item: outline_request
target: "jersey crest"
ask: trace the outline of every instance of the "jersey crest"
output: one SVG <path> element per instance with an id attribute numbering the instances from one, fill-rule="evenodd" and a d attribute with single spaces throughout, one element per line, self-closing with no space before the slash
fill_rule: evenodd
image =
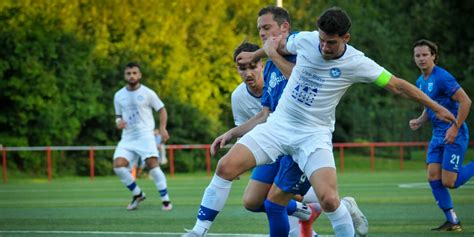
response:
<path id="1" fill-rule="evenodd" d="M 330 71 L 330 76 L 333 78 L 339 78 L 341 75 L 341 70 L 338 68 L 331 68 Z"/>
<path id="2" fill-rule="evenodd" d="M 431 83 L 428 83 L 428 88 L 427 88 L 430 93 L 433 89 L 433 82 L 429 82 Z"/>

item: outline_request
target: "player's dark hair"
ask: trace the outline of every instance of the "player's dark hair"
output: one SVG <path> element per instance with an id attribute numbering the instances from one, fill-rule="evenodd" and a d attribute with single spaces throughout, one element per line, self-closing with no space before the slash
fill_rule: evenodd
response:
<path id="1" fill-rule="evenodd" d="M 257 51 L 260 47 L 258 45 L 249 43 L 248 42 L 244 42 L 235 49 L 233 56 L 234 62 L 236 61 L 236 57 L 242 52 L 252 52 Z"/>
<path id="2" fill-rule="evenodd" d="M 338 7 L 333 7 L 324 11 L 319 17 L 317 21 L 317 25 L 320 30 L 324 31 L 325 34 L 332 35 L 337 34 L 338 36 L 342 36 L 349 32 L 351 25 L 351 20 L 348 14 L 342 9 Z"/>
<path id="3" fill-rule="evenodd" d="M 291 19 L 289 14 L 287 10 L 281 7 L 272 6 L 268 6 L 263 8 L 259 11 L 258 16 L 259 17 L 268 13 L 271 13 L 273 16 L 273 20 L 275 20 L 278 24 L 279 25 L 283 24 L 284 22 L 288 22 L 291 28 Z"/>
<path id="4" fill-rule="evenodd" d="M 429 49 L 432 55 L 435 55 L 434 63 L 437 63 L 439 55 L 438 50 L 438 46 L 433 42 L 425 39 L 421 39 L 414 43 L 413 48 L 413 49 L 419 46 L 427 46 Z"/>
<path id="5" fill-rule="evenodd" d="M 127 63 L 125 68 L 131 68 L 136 67 L 141 70 L 141 68 L 139 64 L 135 62 L 130 62 L 128 63 Z"/>

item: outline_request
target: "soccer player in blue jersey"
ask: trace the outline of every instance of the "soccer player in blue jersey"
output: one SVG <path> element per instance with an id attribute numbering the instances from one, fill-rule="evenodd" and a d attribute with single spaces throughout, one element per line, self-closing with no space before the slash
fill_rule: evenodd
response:
<path id="1" fill-rule="evenodd" d="M 429 145 L 427 154 L 428 174 L 428 180 L 434 197 L 439 207 L 444 213 L 446 217 L 446 222 L 431 230 L 438 231 L 462 231 L 463 229 L 459 220 L 454 212 L 453 205 L 448 188 L 457 188 L 461 186 L 471 178 L 474 174 L 474 161 L 464 166 L 463 165 L 464 157 L 467 149 L 469 137 L 468 128 L 465 121 L 470 110 L 471 100 L 452 75 L 444 69 L 436 65 L 439 58 L 438 48 L 436 44 L 428 40 L 423 39 L 418 41 L 414 44 L 414 61 L 422 73 L 416 83 L 417 87 L 432 99 L 452 112 L 457 118 L 457 123 L 450 123 L 437 119 L 433 111 L 429 108 L 425 108 L 422 113 L 418 118 L 410 120 L 409 124 L 412 130 L 416 130 L 430 119 L 433 126 L 432 138 Z"/>
<path id="2" fill-rule="evenodd" d="M 297 55 L 297 61 L 275 111 L 268 117 L 267 122 L 258 125 L 244 136 L 219 160 L 215 175 L 205 191 L 198 215 L 216 215 L 224 206 L 234 179 L 246 171 L 256 166 L 274 162 L 281 155 L 290 155 L 309 180 L 319 199 L 323 210 L 330 221 L 337 237 L 355 236 L 354 228 L 351 217 L 345 205 L 340 205 L 334 159 L 332 151 L 332 136 L 335 120 L 335 109 L 339 101 L 350 85 L 357 82 L 374 83 L 394 93 L 408 97 L 432 109 L 440 119 L 447 121 L 455 121 L 454 117 L 449 111 L 432 100 L 411 84 L 396 77 L 354 48 L 347 44 L 350 38 L 349 30 L 351 25 L 350 17 L 340 8 L 333 8 L 324 12 L 318 20 L 319 31 L 299 33 L 288 38 L 288 42 L 280 36 L 267 39 L 275 42 L 282 41 L 282 47 L 278 49 L 283 53 Z M 220 144 L 228 142 L 233 136 L 225 136 Z M 210 147 L 214 152 L 216 147 Z"/>
<path id="3" fill-rule="evenodd" d="M 288 222 L 288 215 L 289 213 L 305 221 L 309 226 L 318 214 L 320 208 L 313 209 L 293 200 L 288 204 L 280 205 L 274 201 L 266 198 L 273 183 L 294 194 L 304 195 L 311 185 L 297 166 L 291 166 L 292 162 L 291 157 L 283 156 L 278 159 L 274 163 L 257 167 L 253 170 L 251 178 L 245 192 L 244 200 L 244 204 L 247 209 L 254 212 L 265 212 L 269 220 L 270 230 L 270 236 L 288 236 L 290 229 L 292 230 L 291 236 L 300 236 L 297 219 L 290 216 L 291 226 Z M 292 55 L 284 57 L 280 56 L 274 60 L 267 60 L 264 71 L 264 85 L 262 99 L 263 110 L 250 121 L 242 126 L 230 131 L 214 141 L 213 146 L 226 140 L 225 136 L 231 136 L 238 131 L 237 133 L 243 134 L 257 125 L 266 121 L 271 112 L 275 110 L 279 100 L 295 62 L 296 57 Z M 287 36 L 291 29 L 291 20 L 288 12 L 284 8 L 270 6 L 262 9 L 258 12 L 257 28 L 262 42 L 265 42 L 267 38 L 281 34 Z M 295 175 L 287 175 L 291 173 Z"/>
<path id="4" fill-rule="evenodd" d="M 249 210 L 255 212 L 266 212 L 270 217 L 274 213 L 273 209 L 280 209 L 284 210 L 286 221 L 271 221 L 276 218 L 269 218 L 271 226 L 287 228 L 282 231 L 281 228 L 270 228 L 273 237 L 277 233 L 281 236 L 288 236 L 289 229 L 288 216 L 287 212 L 303 220 L 314 219 L 316 214 L 313 214 L 313 210 L 301 203 L 297 203 L 293 199 L 288 206 L 288 211 L 286 206 L 280 206 L 265 199 L 275 179 L 278 184 L 290 188 L 296 193 L 303 194 L 309 189 L 310 185 L 306 178 L 300 179 L 304 175 L 297 166 L 291 167 L 291 170 L 298 172 L 300 176 L 292 176 L 286 179 L 280 176 L 276 179 L 277 174 L 280 169 L 280 160 L 285 160 L 285 163 L 293 163 L 290 157 L 286 159 L 284 157 L 271 164 L 263 165 L 255 168 L 244 194 L 244 206 Z M 243 134 L 260 123 L 265 122 L 270 113 L 274 110 L 276 106 L 290 74 L 296 57 L 291 55 L 284 58 L 280 56 L 281 64 L 284 69 L 282 73 L 271 60 L 267 61 L 264 71 L 264 75 L 265 81 L 261 97 L 261 103 L 259 111 L 251 117 L 248 116 L 255 106 L 250 103 L 249 95 L 245 97 L 241 94 L 248 94 L 242 92 L 244 87 L 243 83 L 232 93 L 232 106 L 235 122 L 238 127 L 231 129 L 225 134 L 217 138 L 214 143 L 220 143 L 222 137 L 229 136 L 238 137 L 242 135 L 234 136 L 230 134 Z M 260 36 L 264 42 L 266 38 L 281 34 L 288 35 L 290 28 L 290 20 L 288 12 L 284 8 L 270 7 L 262 9 L 259 13 L 258 25 Z M 204 235 L 209 228 L 218 212 L 207 209 L 203 206 L 198 214 L 198 219 L 192 231 L 184 236 Z M 257 59 L 244 64 L 238 64 L 237 68 L 240 75 L 244 77 L 243 72 L 250 71 L 249 67 L 254 64 L 258 65 L 261 64 L 261 59 Z M 239 47 L 234 54 L 234 60 L 242 52 L 255 52 L 258 48 L 251 50 L 247 43 Z M 299 236 L 299 228 L 294 228 L 296 233 L 291 236 Z M 298 221 L 293 219 L 292 226 L 298 225 Z M 282 169 L 282 172 L 291 172 L 290 169 Z M 246 114 L 242 112 L 246 110 Z"/>
<path id="5" fill-rule="evenodd" d="M 271 236 L 313 236 L 312 221 L 320 214 L 320 208 L 318 204 L 312 204 L 308 206 L 290 199 L 296 194 L 304 195 L 310 186 L 304 174 L 288 155 L 271 164 L 255 167 L 244 195 L 244 204 L 247 209 L 256 212 L 266 212 L 269 220 Z M 290 55 L 283 57 L 275 53 L 266 63 L 264 72 L 265 82 L 262 99 L 263 110 L 249 122 L 243 125 L 236 119 L 236 125 L 243 126 L 235 128 L 219 138 L 214 142 L 214 146 L 222 141 L 222 137 L 236 132 L 242 134 L 254 127 L 259 123 L 265 122 L 269 115 L 276 107 L 295 62 L 296 56 Z M 257 25 L 260 37 L 264 43 L 268 38 L 278 35 L 288 36 L 290 29 L 290 18 L 288 12 L 282 8 L 269 6 L 259 10 Z M 202 207 L 198 215 L 198 219 L 192 231 L 184 236 L 191 236 L 195 234 L 199 236 L 206 232 L 218 212 Z M 353 198 L 347 197 L 344 203 L 350 210 L 359 234 L 366 235 L 368 228 L 366 218 L 358 208 Z M 237 101 L 236 91 L 232 94 L 232 107 L 234 112 L 247 103 Z M 256 50 L 239 50 L 243 51 L 236 57 L 241 58 L 247 56 L 252 58 Z M 243 67 L 258 60 L 251 59 L 240 65 Z M 302 235 L 298 226 L 298 219 L 302 220 Z M 312 195 L 306 195 L 315 197 L 314 190 L 311 189 Z M 313 198 L 310 202 L 317 202 L 317 198 Z M 235 118 L 239 118 L 244 116 L 237 116 L 233 113 Z M 273 190 L 269 194 L 270 186 Z M 288 214 L 293 215 L 288 218 Z M 291 222 L 287 223 L 289 218 Z"/>

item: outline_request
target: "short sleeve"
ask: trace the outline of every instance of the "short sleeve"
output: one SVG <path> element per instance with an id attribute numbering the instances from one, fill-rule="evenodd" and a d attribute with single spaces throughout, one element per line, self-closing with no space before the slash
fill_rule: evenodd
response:
<path id="1" fill-rule="evenodd" d="M 162 102 L 158 96 L 154 91 L 150 90 L 151 98 L 151 105 L 155 111 L 159 111 L 160 109 L 164 107 L 164 103 Z"/>
<path id="2" fill-rule="evenodd" d="M 244 123 L 245 122 L 245 118 L 241 115 L 243 114 L 242 111 L 241 103 L 238 103 L 236 99 L 234 94 L 232 94 L 231 103 L 233 116 L 235 125 L 238 126 Z"/>
<path id="3" fill-rule="evenodd" d="M 114 96 L 114 103 L 115 115 L 120 115 L 120 116 L 122 115 L 122 111 L 121 107 L 119 103 L 118 95 L 118 91 Z"/>
<path id="4" fill-rule="evenodd" d="M 459 84 L 451 74 L 447 72 L 446 71 L 440 79 L 439 77 L 437 82 L 446 95 L 450 97 L 455 94 L 458 89 L 462 87 Z"/>
<path id="5" fill-rule="evenodd" d="M 386 70 L 371 59 L 365 56 L 360 56 L 353 59 L 356 64 L 354 73 L 356 78 L 357 82 L 368 83 L 372 82 L 382 87 L 386 85 L 391 77 L 391 73 Z"/>
<path id="6" fill-rule="evenodd" d="M 294 55 L 297 54 L 297 44 L 298 42 L 297 35 L 300 35 L 296 33 L 294 34 L 289 35 L 287 39 L 286 46 L 287 51 Z"/>

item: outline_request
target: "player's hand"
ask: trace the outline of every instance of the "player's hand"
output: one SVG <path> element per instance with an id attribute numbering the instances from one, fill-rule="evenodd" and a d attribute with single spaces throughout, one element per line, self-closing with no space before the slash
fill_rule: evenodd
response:
<path id="1" fill-rule="evenodd" d="M 224 147 L 228 141 L 229 141 L 233 138 L 232 137 L 228 132 L 226 132 L 215 139 L 211 145 L 210 151 L 212 156 L 214 156 L 219 149 Z"/>
<path id="2" fill-rule="evenodd" d="M 412 130 L 416 130 L 422 126 L 422 122 L 421 124 L 420 121 L 417 119 L 413 119 L 409 121 L 409 125 Z"/>
<path id="3" fill-rule="evenodd" d="M 447 131 L 445 135 L 445 137 L 444 142 L 448 144 L 452 144 L 455 140 L 457 136 L 459 128 L 454 124 L 452 124 L 452 125 Z"/>
<path id="4" fill-rule="evenodd" d="M 122 119 L 121 118 L 117 118 L 116 121 L 116 125 L 118 129 L 122 129 L 126 128 L 127 123 Z"/>
<path id="5" fill-rule="evenodd" d="M 448 123 L 452 123 L 455 125 L 457 125 L 457 121 L 455 117 L 449 110 L 442 106 L 439 106 L 440 109 L 438 111 L 434 111 L 436 115 L 437 118 Z"/>
<path id="6" fill-rule="evenodd" d="M 280 40 L 281 42 L 282 37 L 280 34 L 279 36 L 273 37 L 269 37 L 265 42 L 263 46 L 263 48 L 266 54 L 270 57 L 276 53 L 279 46 Z"/>
<path id="7" fill-rule="evenodd" d="M 160 128 L 160 134 L 162 141 L 162 143 L 165 143 L 169 138 L 169 134 L 166 128 Z"/>
<path id="8" fill-rule="evenodd" d="M 255 61 L 254 56 L 255 58 L 255 53 L 253 52 L 242 52 L 238 54 L 236 58 L 236 62 L 239 64 L 247 64 L 251 63 Z"/>

